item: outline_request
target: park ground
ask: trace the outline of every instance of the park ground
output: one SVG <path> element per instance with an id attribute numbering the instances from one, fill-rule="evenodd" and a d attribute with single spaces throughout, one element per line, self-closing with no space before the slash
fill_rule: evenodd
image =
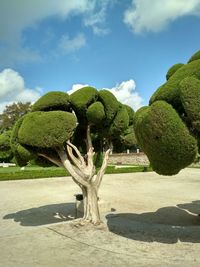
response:
<path id="1" fill-rule="evenodd" d="M 0 267 L 28 267 L 47 266 L 68 267 L 79 266 L 83 267 L 138 266 L 176 266 L 187 267 L 200 266 L 200 216 L 197 216 L 200 212 L 200 169 L 189 168 L 181 171 L 178 175 L 170 177 L 158 175 L 152 172 L 140 173 L 109 174 L 104 177 L 100 191 L 100 198 L 101 216 L 105 226 L 97 227 L 90 226 L 82 227 L 76 227 L 70 222 L 76 214 L 74 194 L 81 192 L 70 177 L 64 177 L 45 179 L 10 181 L 1 181 L 0 189 Z"/>

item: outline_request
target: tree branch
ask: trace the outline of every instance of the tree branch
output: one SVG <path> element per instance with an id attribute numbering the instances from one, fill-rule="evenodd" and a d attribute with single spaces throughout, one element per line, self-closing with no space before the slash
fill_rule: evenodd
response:
<path id="1" fill-rule="evenodd" d="M 85 163 L 84 159 L 76 146 L 74 145 L 68 140 L 67 142 L 67 146 L 68 145 L 72 148 L 73 148 L 77 155 L 83 167 L 84 165 L 85 167 Z"/>
<path id="2" fill-rule="evenodd" d="M 82 164 L 81 163 L 74 155 L 72 151 L 71 145 L 70 147 L 67 143 L 67 148 L 68 154 L 73 163 L 80 169 L 82 168 Z"/>
<path id="3" fill-rule="evenodd" d="M 111 151 L 111 149 L 108 149 L 105 153 L 105 154 L 102 165 L 98 173 L 97 174 L 95 181 L 94 179 L 94 184 L 97 189 L 97 191 L 101 183 L 102 179 L 107 167 L 108 163 L 109 155 Z"/>
<path id="4" fill-rule="evenodd" d="M 59 155 L 64 166 L 69 172 L 74 179 L 80 184 L 84 186 L 88 187 L 88 185 L 89 185 L 87 181 L 86 181 L 78 174 L 74 168 L 74 167 L 69 160 L 67 156 L 67 154 L 64 149 L 64 148 L 60 147 L 62 148 L 57 148 L 58 155 Z"/>
<path id="5" fill-rule="evenodd" d="M 42 153 L 38 153 L 38 156 L 41 156 L 47 159 L 53 163 L 60 167 L 64 167 L 63 166 L 62 162 L 55 158 L 51 157 L 48 156 Z"/>
<path id="6" fill-rule="evenodd" d="M 90 125 L 88 125 L 87 128 L 87 132 L 86 136 L 87 140 L 86 138 L 87 142 L 86 140 L 87 144 L 87 151 L 89 151 L 89 149 L 93 147 L 92 142 L 91 136 Z"/>

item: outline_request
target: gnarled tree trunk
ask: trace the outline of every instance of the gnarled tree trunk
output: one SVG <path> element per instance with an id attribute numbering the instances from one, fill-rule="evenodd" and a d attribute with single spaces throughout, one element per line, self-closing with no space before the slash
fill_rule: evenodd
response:
<path id="1" fill-rule="evenodd" d="M 75 183 L 81 188 L 83 196 L 84 210 L 84 214 L 82 219 L 82 223 L 90 222 L 94 224 L 101 224 L 98 202 L 98 191 L 104 174 L 107 166 L 110 150 L 109 148 L 105 153 L 102 165 L 100 169 L 96 175 L 96 170 L 93 161 L 94 154 L 90 132 L 90 128 L 88 125 L 87 132 L 87 146 L 88 150 L 86 159 L 82 156 L 76 146 L 75 146 L 68 140 L 66 150 L 63 146 L 56 149 L 61 160 L 61 162 L 65 169 L 69 171 Z M 57 162 L 54 158 L 52 161 Z"/>

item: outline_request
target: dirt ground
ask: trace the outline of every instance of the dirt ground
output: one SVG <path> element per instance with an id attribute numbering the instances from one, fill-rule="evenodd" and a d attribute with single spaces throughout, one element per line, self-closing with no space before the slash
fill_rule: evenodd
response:
<path id="1" fill-rule="evenodd" d="M 79 266 L 83 267 L 138 266 L 176 266 L 187 267 L 200 266 L 200 215 L 200 196 L 199 192 L 200 184 L 200 169 L 185 169 L 177 175 L 172 177 L 160 176 L 154 173 L 140 173 L 105 175 L 100 191 L 100 198 L 101 216 L 105 225 L 97 228 L 89 226 L 85 227 L 76 227 L 72 225 L 71 220 L 76 215 L 74 194 L 81 192 L 70 177 L 16 181 L 0 182 L 0 267 L 52 266 L 61 267 Z"/>

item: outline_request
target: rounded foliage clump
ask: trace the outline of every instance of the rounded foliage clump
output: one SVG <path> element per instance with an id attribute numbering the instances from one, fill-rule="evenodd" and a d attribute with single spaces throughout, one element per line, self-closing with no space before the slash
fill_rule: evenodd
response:
<path id="1" fill-rule="evenodd" d="M 123 145 L 127 148 L 130 148 L 137 144 L 136 136 L 135 135 L 134 131 L 131 131 L 131 132 L 123 136 L 122 137 L 122 141 Z"/>
<path id="2" fill-rule="evenodd" d="M 53 92 L 49 92 L 41 97 L 38 101 L 36 101 L 32 108 L 32 111 L 48 111 L 57 110 L 70 111 L 69 95 L 67 93 L 56 91 L 51 91 Z"/>
<path id="3" fill-rule="evenodd" d="M 59 146 L 69 139 L 73 134 L 76 127 L 76 118 L 73 114 L 68 112 L 60 111 L 41 112 L 33 112 L 26 115 L 23 120 L 18 134 L 19 141 L 21 144 L 38 147 L 47 148 Z"/>
<path id="4" fill-rule="evenodd" d="M 120 105 L 116 98 L 112 93 L 107 90 L 100 90 L 99 93 L 99 100 L 103 105 L 105 110 L 106 118 L 107 125 L 109 125 L 114 118 L 118 110 Z"/>
<path id="5" fill-rule="evenodd" d="M 198 51 L 193 55 L 192 56 L 189 60 L 188 63 L 189 63 L 196 60 L 200 60 L 200 50 Z"/>
<path id="6" fill-rule="evenodd" d="M 171 67 L 170 68 L 167 73 L 166 76 L 166 80 L 167 80 L 179 69 L 183 66 L 185 65 L 182 63 L 178 63 L 176 64 Z"/>
<path id="7" fill-rule="evenodd" d="M 124 105 L 124 106 L 126 109 L 128 113 L 129 119 L 129 125 L 132 125 L 133 124 L 135 112 L 134 111 L 131 107 L 125 104 Z"/>
<path id="8" fill-rule="evenodd" d="M 193 77 L 187 77 L 181 82 L 180 87 L 180 98 L 185 111 L 187 117 L 192 124 L 193 127 L 199 132 L 200 132 L 200 80 L 197 79 Z"/>
<path id="9" fill-rule="evenodd" d="M 176 174 L 183 168 L 187 166 L 193 162 L 196 156 L 197 152 L 197 144 L 196 140 L 189 132 L 187 128 L 179 116 L 177 112 L 173 109 L 171 105 L 163 101 L 157 101 L 149 107 L 142 108 L 136 112 L 135 119 L 135 131 L 136 137 L 143 151 L 145 152 L 149 159 L 153 169 L 159 174 L 166 175 L 172 175 Z"/>
<path id="10" fill-rule="evenodd" d="M 0 135 L 0 159 L 1 163 L 3 161 L 7 161 L 11 159 L 12 157 L 12 151 L 10 145 L 10 131 L 7 131 Z"/>
<path id="11" fill-rule="evenodd" d="M 30 160 L 34 158 L 35 156 L 33 152 L 26 147 L 25 147 L 21 144 L 20 144 L 18 136 L 19 130 L 23 121 L 24 117 L 21 117 L 15 124 L 12 131 L 10 141 L 11 148 L 14 155 L 14 159 L 17 165 L 21 166 L 25 166 L 28 162 Z"/>
<path id="12" fill-rule="evenodd" d="M 120 134 L 126 129 L 128 128 L 129 122 L 129 116 L 126 107 L 125 107 L 122 105 L 118 111 L 115 117 L 110 126 L 109 132 L 111 136 L 116 136 L 114 135 Z"/>
<path id="13" fill-rule="evenodd" d="M 72 106 L 72 107 L 77 115 L 77 116 L 84 117 L 86 114 L 87 108 L 93 103 L 97 100 L 98 96 L 98 92 L 95 88 L 91 87 L 84 87 L 76 91 L 70 95 L 70 102 Z"/>
<path id="14" fill-rule="evenodd" d="M 89 106 L 86 113 L 87 118 L 89 123 L 91 123 L 97 125 L 102 122 L 102 120 L 105 118 L 105 114 L 104 107 L 101 102 L 98 101 L 94 103 Z"/>
<path id="15" fill-rule="evenodd" d="M 175 109 L 180 109 L 181 105 L 182 105 L 180 99 L 180 83 L 184 78 L 189 77 L 194 77 L 198 79 L 200 79 L 200 60 L 195 60 L 190 63 L 183 66 L 176 71 L 167 82 L 157 89 L 155 93 L 152 96 L 150 100 L 150 104 L 154 103 L 155 101 L 162 100 L 166 101 L 166 102 L 171 104 Z"/>

